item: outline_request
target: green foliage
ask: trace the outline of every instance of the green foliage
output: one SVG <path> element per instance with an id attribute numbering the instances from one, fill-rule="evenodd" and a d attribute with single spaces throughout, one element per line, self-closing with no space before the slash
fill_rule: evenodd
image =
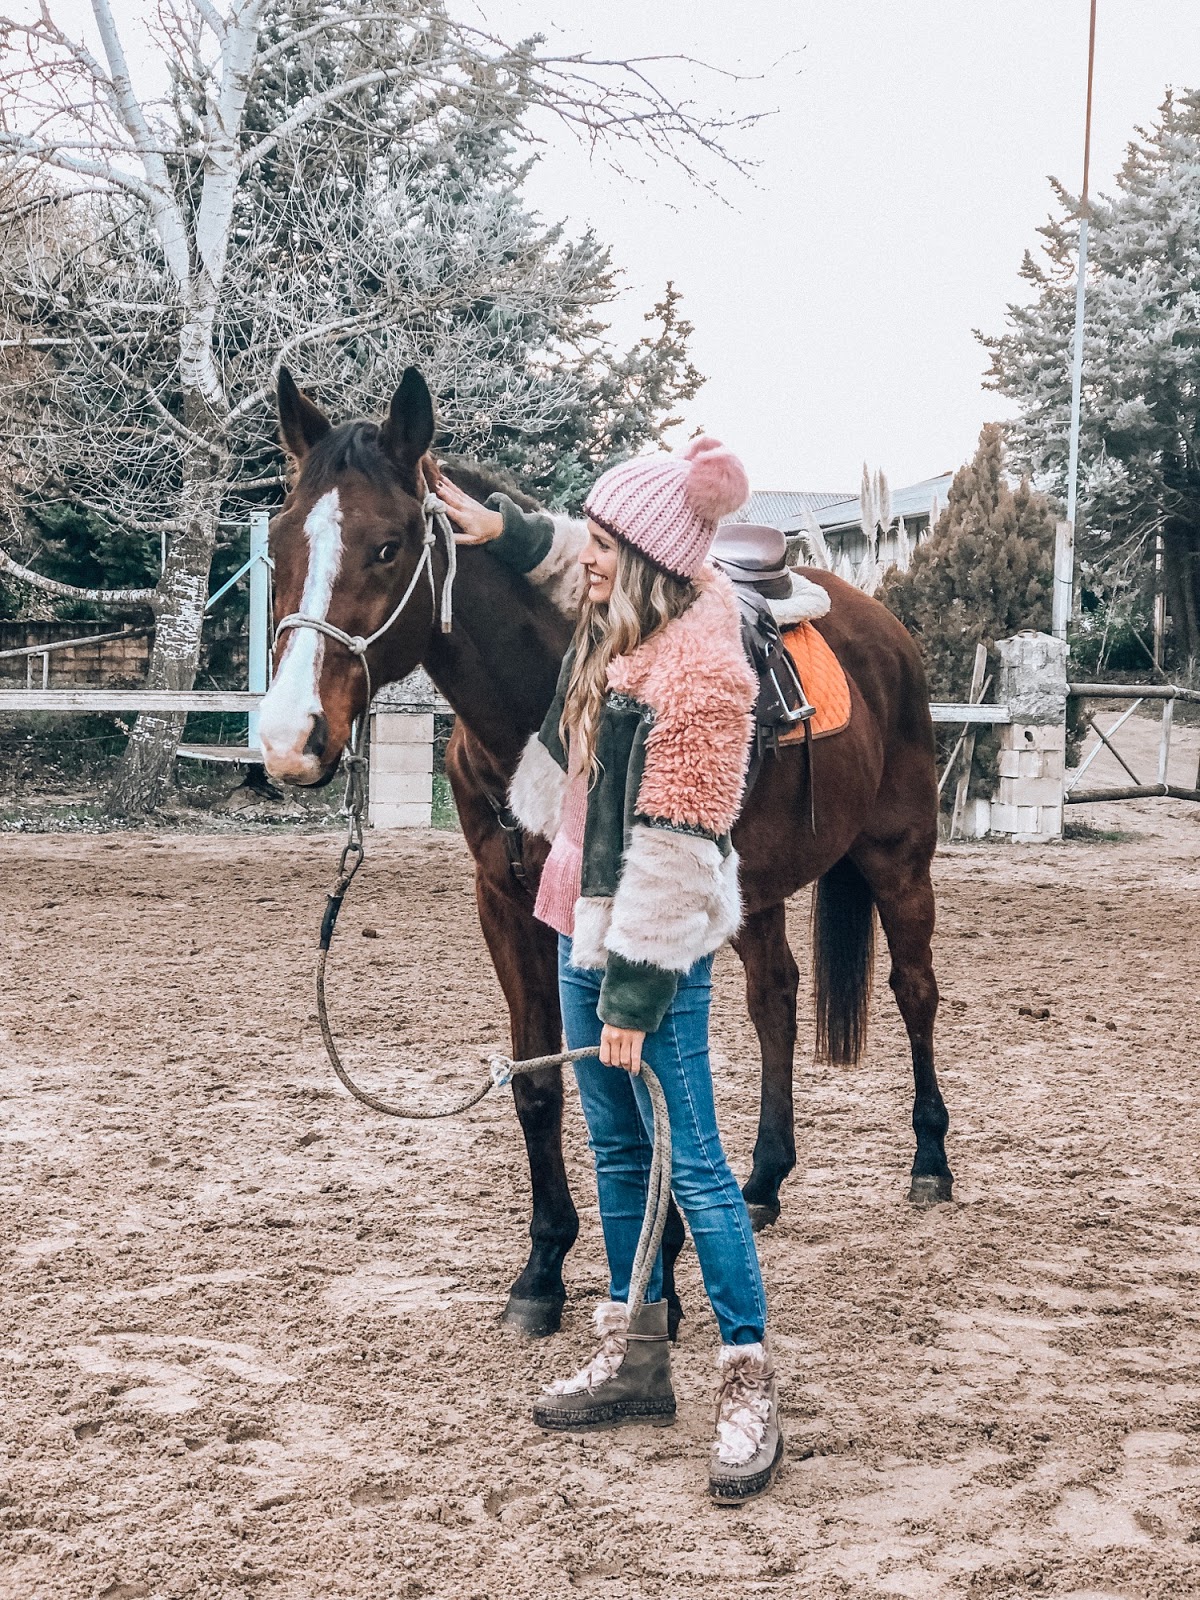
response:
<path id="1" fill-rule="evenodd" d="M 877 593 L 919 641 L 929 678 L 932 699 L 965 700 L 968 696 L 976 646 L 981 642 L 991 650 L 995 641 L 1027 628 L 1047 630 L 1051 623 L 1054 517 L 1048 501 L 1023 479 L 1014 491 L 1005 477 L 1002 429 L 994 423 L 983 428 L 975 457 L 955 475 L 945 508 L 929 538 L 914 553 L 908 573 L 889 572 Z"/>
<path id="2" fill-rule="evenodd" d="M 498 429 L 493 435 L 493 458 L 512 473 L 524 489 L 555 509 L 578 510 L 596 477 L 610 466 L 661 440 L 666 430 L 681 421 L 676 408 L 696 395 L 704 380 L 689 358 L 688 345 L 694 326 L 680 315 L 680 294 L 669 282 L 663 298 L 644 319 L 655 326 L 630 350 L 619 355 L 603 342 L 586 351 L 576 370 L 574 392 L 560 422 L 542 434 L 515 433 L 506 439 Z"/>
<path id="3" fill-rule="evenodd" d="M 82 587 L 133 588 L 151 586 L 157 581 L 160 556 L 158 544 L 152 535 L 119 528 L 91 511 L 67 502 L 42 502 L 29 508 L 29 518 L 38 535 L 37 571 L 59 581 Z M 55 614 L 65 618 L 106 617 L 112 614 L 82 602 L 60 601 Z"/>
<path id="4" fill-rule="evenodd" d="M 1164 538 L 1165 584 L 1179 665 L 1200 652 L 1200 92 L 1167 94 L 1154 125 L 1136 131 L 1113 194 L 1094 202 L 1090 211 L 1085 322 L 1077 544 L 1084 583 L 1118 619 L 1149 608 L 1156 534 Z M 1015 460 L 1049 490 L 1065 498 L 1079 225 L 1077 200 L 1055 182 L 1060 212 L 1040 230 L 1045 248 L 1040 260 L 1026 254 L 1021 274 L 1034 292 L 1031 301 L 1007 308 L 1008 332 L 981 340 L 991 355 L 990 384 L 1020 405 L 1021 416 L 1009 433 Z"/>

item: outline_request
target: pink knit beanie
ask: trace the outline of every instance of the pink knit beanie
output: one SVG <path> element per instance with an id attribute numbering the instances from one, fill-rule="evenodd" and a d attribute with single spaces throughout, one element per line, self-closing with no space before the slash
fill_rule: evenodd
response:
<path id="1" fill-rule="evenodd" d="M 713 437 L 701 436 L 691 441 L 681 454 L 639 458 L 614 467 L 599 478 L 587 497 L 584 513 L 612 536 L 626 541 L 660 567 L 680 577 L 693 578 L 703 566 L 721 519 L 739 509 L 749 496 L 749 482 L 741 461 Z"/>

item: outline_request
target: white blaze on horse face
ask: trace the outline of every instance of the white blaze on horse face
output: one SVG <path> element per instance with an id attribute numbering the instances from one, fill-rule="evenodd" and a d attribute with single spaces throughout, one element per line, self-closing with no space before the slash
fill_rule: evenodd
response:
<path id="1" fill-rule="evenodd" d="M 312 628 L 291 628 L 280 664 L 260 711 L 260 739 L 269 774 L 291 781 L 311 781 L 320 775 L 320 761 L 304 751 L 315 718 L 322 710 L 318 689 L 325 645 L 324 635 Z M 342 561 L 342 516 L 337 489 L 331 489 L 313 505 L 303 525 L 310 553 L 298 614 L 325 622 Z"/>

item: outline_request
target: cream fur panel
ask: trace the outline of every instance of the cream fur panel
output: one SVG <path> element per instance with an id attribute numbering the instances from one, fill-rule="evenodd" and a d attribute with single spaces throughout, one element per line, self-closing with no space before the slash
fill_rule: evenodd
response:
<path id="1" fill-rule="evenodd" d="M 736 851 L 723 859 L 712 840 L 676 830 L 639 824 L 633 829 L 613 905 L 606 941 L 609 949 L 631 960 L 682 973 L 688 970 L 696 960 L 721 946 L 740 926 L 741 908 Z"/>
<path id="2" fill-rule="evenodd" d="M 510 786 L 509 803 L 515 816 L 525 830 L 553 840 L 561 822 L 567 780 L 565 775 L 534 733 L 527 742 Z"/>
<path id="3" fill-rule="evenodd" d="M 609 898 L 580 898 L 575 903 L 572 942 L 572 964 L 578 968 L 603 969 L 607 961 L 606 937 L 611 919 L 613 901 Z"/>
<path id="4" fill-rule="evenodd" d="M 790 597 L 767 601 L 778 627 L 793 626 L 828 614 L 831 607 L 830 596 L 824 588 L 796 572 L 791 572 L 792 593 Z"/>
<path id="5" fill-rule="evenodd" d="M 577 615 L 583 595 L 585 576 L 577 558 L 587 538 L 586 521 L 553 515 L 554 539 L 550 550 L 540 563 L 526 575 L 564 615 L 573 618 Z"/>

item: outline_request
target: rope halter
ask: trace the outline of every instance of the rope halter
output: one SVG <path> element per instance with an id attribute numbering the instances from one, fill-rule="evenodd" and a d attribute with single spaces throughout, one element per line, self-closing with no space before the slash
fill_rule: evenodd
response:
<path id="1" fill-rule="evenodd" d="M 287 615 L 278 622 L 273 637 L 273 647 L 286 629 L 307 628 L 339 641 L 360 663 L 366 680 L 366 702 L 345 757 L 348 778 L 343 810 L 349 819 L 348 840 L 342 854 L 342 871 L 346 871 L 348 857 L 361 862 L 363 821 L 367 807 L 366 754 L 368 721 L 373 689 L 367 654 L 368 649 L 388 632 L 403 613 L 417 587 L 423 571 L 428 573 L 434 616 L 438 618 L 438 601 L 431 557 L 440 533 L 446 547 L 447 569 L 441 595 L 440 622 L 442 634 L 451 632 L 453 587 L 456 575 L 456 544 L 446 507 L 433 490 L 427 490 L 421 503 L 425 521 L 421 553 L 405 591 L 383 624 L 368 636 L 352 635 L 323 619 L 297 612 Z"/>
<path id="2" fill-rule="evenodd" d="M 372 695 L 370 674 L 366 659 L 366 651 L 388 632 L 400 617 L 414 593 L 423 571 L 428 573 L 434 615 L 438 616 L 438 600 L 432 565 L 432 552 L 440 533 L 446 546 L 447 570 L 441 594 L 440 617 L 441 633 L 451 632 L 453 587 L 456 575 L 456 543 L 445 505 L 433 490 L 425 492 L 422 506 L 425 522 L 421 554 L 403 595 L 383 624 L 368 636 L 352 635 L 323 619 L 296 612 L 285 616 L 276 626 L 272 645 L 277 644 L 282 632 L 294 628 L 308 628 L 335 639 L 360 660 L 367 680 L 367 704 L 369 708 Z"/>

